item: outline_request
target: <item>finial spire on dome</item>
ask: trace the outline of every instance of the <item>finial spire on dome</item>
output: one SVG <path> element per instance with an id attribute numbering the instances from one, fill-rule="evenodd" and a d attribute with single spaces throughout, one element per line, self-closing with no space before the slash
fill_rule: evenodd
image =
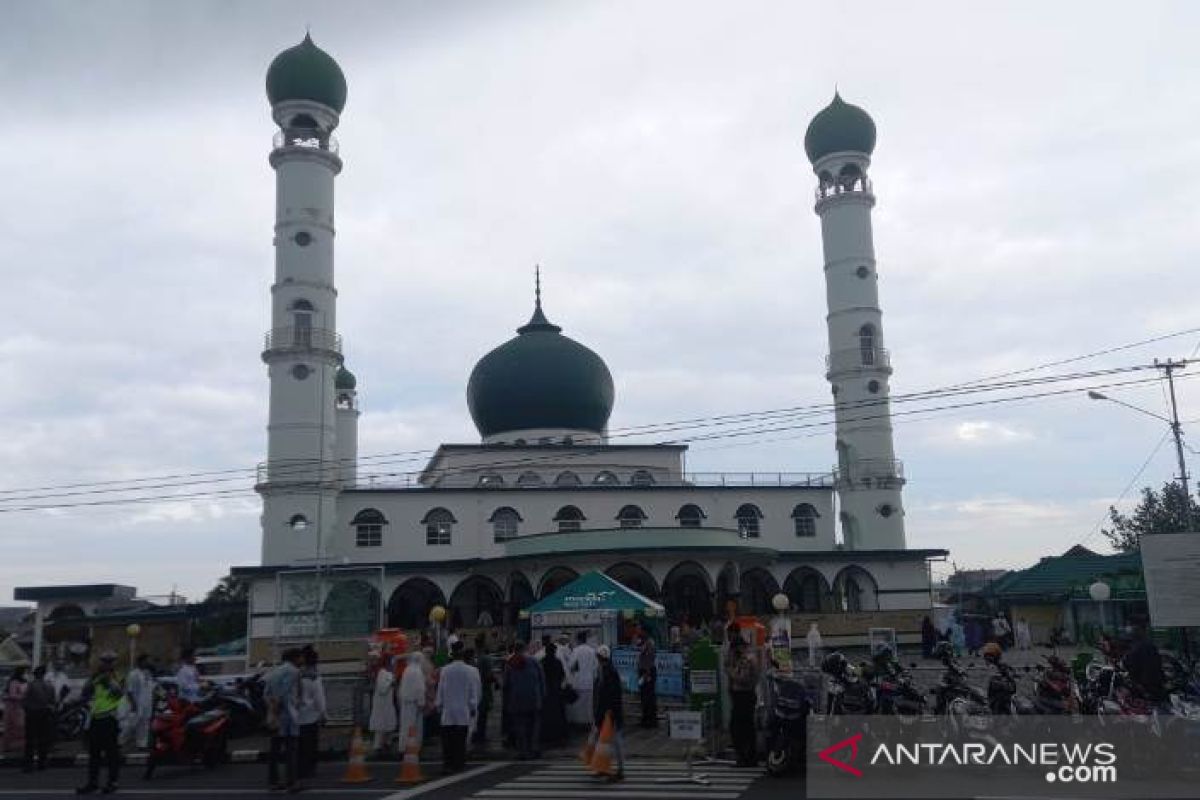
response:
<path id="1" fill-rule="evenodd" d="M 540 270 L 540 265 L 535 264 L 535 307 L 529 322 L 525 325 L 517 329 L 518 334 L 533 331 L 543 331 L 560 332 L 562 328 L 549 322 L 543 311 L 541 301 Z"/>

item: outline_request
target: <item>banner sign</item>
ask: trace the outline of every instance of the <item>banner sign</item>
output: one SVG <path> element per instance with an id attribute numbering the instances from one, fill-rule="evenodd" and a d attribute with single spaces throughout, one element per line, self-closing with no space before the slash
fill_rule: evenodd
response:
<path id="1" fill-rule="evenodd" d="M 1140 539 L 1141 553 L 1147 599 L 1152 625 L 1156 627 L 1183 627 L 1200 626 L 1200 562 L 1200 534 L 1192 533 L 1142 535 Z"/>
<path id="2" fill-rule="evenodd" d="M 657 679 L 656 684 L 656 694 L 660 696 L 677 697 L 684 697 L 683 656 L 679 653 L 669 653 L 658 652 L 656 656 Z M 639 651 L 628 647 L 612 648 L 612 661 L 620 676 L 624 690 L 635 694 L 638 690 L 637 659 Z"/>

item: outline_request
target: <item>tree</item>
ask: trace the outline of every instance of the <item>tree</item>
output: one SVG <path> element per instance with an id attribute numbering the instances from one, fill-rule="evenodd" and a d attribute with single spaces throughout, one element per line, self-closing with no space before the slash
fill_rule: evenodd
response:
<path id="1" fill-rule="evenodd" d="M 1122 552 L 1136 552 L 1139 548 L 1139 537 L 1146 534 L 1177 533 L 1185 530 L 1184 497 L 1182 489 L 1177 482 L 1168 482 L 1157 492 L 1148 486 L 1143 489 L 1140 503 L 1128 514 L 1122 514 L 1114 507 L 1109 508 L 1110 526 L 1101 531 L 1115 550 Z M 1192 496 L 1188 501 L 1191 507 L 1192 520 L 1200 521 L 1200 506 Z"/>
<path id="2" fill-rule="evenodd" d="M 207 593 L 204 603 L 209 604 L 238 604 L 247 602 L 249 593 L 249 582 L 243 577 L 232 575 L 228 575 L 220 579 L 215 587 Z"/>

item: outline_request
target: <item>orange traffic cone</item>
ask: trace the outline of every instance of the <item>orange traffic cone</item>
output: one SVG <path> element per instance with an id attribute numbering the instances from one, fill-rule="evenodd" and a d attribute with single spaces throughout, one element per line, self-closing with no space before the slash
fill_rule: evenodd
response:
<path id="1" fill-rule="evenodd" d="M 416 724 L 412 723 L 409 728 L 406 739 L 406 744 L 401 771 L 395 782 L 403 784 L 409 784 L 421 782 L 425 779 L 421 772 L 419 762 L 419 745 L 417 739 Z"/>
<path id="2" fill-rule="evenodd" d="M 613 752 L 612 743 L 615 731 L 610 711 L 605 716 L 599 733 L 590 767 L 593 774 L 599 776 L 616 774 L 612 761 Z"/>
<path id="3" fill-rule="evenodd" d="M 367 770 L 365 761 L 366 751 L 359 727 L 355 727 L 351 741 L 348 767 L 340 781 L 344 783 L 362 783 L 369 782 L 371 778 Z"/>

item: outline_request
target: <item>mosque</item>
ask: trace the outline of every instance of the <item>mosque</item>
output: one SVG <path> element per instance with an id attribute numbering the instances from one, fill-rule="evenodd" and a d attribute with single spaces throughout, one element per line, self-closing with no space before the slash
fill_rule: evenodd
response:
<path id="1" fill-rule="evenodd" d="M 350 640 L 381 627 L 419 628 L 434 605 L 445 605 L 454 628 L 512 624 L 520 610 L 586 571 L 599 570 L 664 605 L 671 619 L 710 620 L 736 605 L 739 613 L 768 614 L 775 594 L 786 593 L 794 614 L 878 624 L 927 612 L 931 604 L 928 562 L 946 551 L 905 548 L 904 469 L 894 453 L 889 401 L 891 362 L 884 341 L 871 224 L 875 196 L 868 172 L 877 130 L 868 113 L 836 96 L 810 123 L 803 143 L 817 179 L 815 205 L 823 236 L 829 351 L 825 366 L 834 400 L 836 468 L 808 473 L 698 474 L 685 470 L 686 445 L 617 442 L 607 428 L 615 400 L 611 372 L 597 352 L 565 335 L 537 291 L 531 314 L 512 337 L 479 359 L 466 384 L 467 405 L 481 440 L 440 445 L 419 474 L 400 478 L 371 474 L 370 459 L 358 457 L 359 383 L 346 366 L 336 319 L 334 184 L 343 164 L 335 136 L 348 88 L 338 64 L 308 37 L 273 60 L 265 82 L 277 131 L 269 159 L 276 175 L 275 280 L 271 290 L 271 322 L 262 353 L 270 381 L 268 452 L 255 487 L 263 499 L 261 565 L 233 568 L 251 581 L 251 658 L 294 639 Z"/>

